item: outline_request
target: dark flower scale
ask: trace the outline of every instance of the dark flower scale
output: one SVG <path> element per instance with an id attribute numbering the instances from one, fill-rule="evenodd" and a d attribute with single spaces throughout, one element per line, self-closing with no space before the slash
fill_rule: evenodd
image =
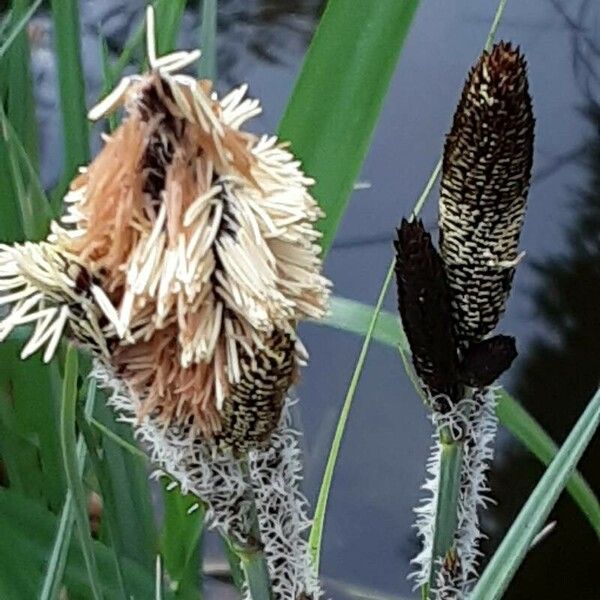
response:
<path id="1" fill-rule="evenodd" d="M 412 353 L 413 363 L 417 374 L 433 396 L 443 394 L 450 399 L 456 399 L 457 366 L 457 353 L 452 330 L 452 321 L 449 292 L 442 260 L 432 243 L 430 234 L 425 230 L 421 221 L 409 221 L 403 219 L 400 227 L 397 231 L 395 268 L 398 291 L 399 309 Z"/>
<path id="2" fill-rule="evenodd" d="M 451 296 L 456 339 L 461 348 L 480 340 L 494 328 L 503 312 L 519 257 L 518 246 L 529 186 L 532 161 L 534 121 L 526 74 L 526 63 L 522 55 L 508 43 L 500 42 L 489 52 L 484 52 L 472 70 L 464 87 L 445 146 L 442 175 L 439 222 L 440 226 L 440 251 L 444 260 Z"/>
<path id="3" fill-rule="evenodd" d="M 462 383 L 471 387 L 482 388 L 489 386 L 504 372 L 510 367 L 517 355 L 515 337 L 503 335 L 497 335 L 482 341 L 473 343 L 464 353 L 460 368 L 460 379 Z"/>

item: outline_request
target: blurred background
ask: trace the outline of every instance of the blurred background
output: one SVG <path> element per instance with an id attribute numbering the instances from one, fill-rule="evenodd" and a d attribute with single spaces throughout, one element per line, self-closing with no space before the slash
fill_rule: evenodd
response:
<path id="1" fill-rule="evenodd" d="M 537 126 L 533 181 L 522 242 L 526 257 L 518 269 L 509 306 L 499 330 L 517 336 L 519 357 L 503 382 L 560 444 L 598 385 L 600 370 L 600 33 L 600 3 L 589 0 L 522 0 L 509 2 L 497 37 L 519 44 L 527 58 Z M 336 294 L 374 305 L 390 259 L 394 223 L 408 214 L 438 158 L 468 69 L 480 52 L 496 8 L 496 1 L 422 1 L 395 75 L 360 180 L 326 263 L 326 274 L 334 281 Z M 418 546 L 412 528 L 412 508 L 419 500 L 431 432 L 430 424 L 394 350 L 374 343 L 358 390 L 334 480 L 327 517 L 322 568 L 330 595 L 335 598 L 397 598 L 414 596 L 406 579 Z M 221 92 L 247 81 L 250 95 L 261 98 L 264 112 L 249 127 L 258 132 L 274 132 L 290 94 L 304 54 L 324 5 L 321 0 L 218 0 L 218 88 Z M 557 528 L 530 553 L 505 598 L 513 599 L 563 599 L 598 600 L 600 547 L 591 527 L 565 493 L 551 516 Z M 313 325 L 304 325 L 301 333 L 312 357 L 299 388 L 306 460 L 305 490 L 312 502 L 316 496 L 333 431 L 361 343 L 359 337 Z M 48 190 L 57 183 L 62 164 L 60 115 L 50 19 L 42 10 L 30 24 L 42 180 Z M 88 105 L 96 101 L 102 86 L 100 38 L 105 37 L 110 52 L 116 57 L 143 16 L 143 0 L 82 0 L 80 8 L 84 67 Z M 543 471 L 541 465 L 504 431 L 500 433 L 492 478 L 493 496 L 498 503 L 485 516 L 486 553 L 492 553 Z M 206 568 L 212 575 L 210 599 L 230 598 L 219 543 L 209 535 Z M 191 3 L 178 41 L 181 48 L 196 47 L 200 42 L 197 3 Z M 580 467 L 594 489 L 600 490 L 600 442 L 590 446 Z M 436 230 L 436 203 L 434 194 L 423 213 L 427 228 Z M 395 295 L 391 293 L 385 307 L 395 309 Z"/>

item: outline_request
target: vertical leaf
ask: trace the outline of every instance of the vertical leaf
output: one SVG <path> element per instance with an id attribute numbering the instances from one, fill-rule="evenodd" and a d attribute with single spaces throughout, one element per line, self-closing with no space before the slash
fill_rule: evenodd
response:
<path id="1" fill-rule="evenodd" d="M 202 51 L 202 57 L 198 64 L 198 77 L 215 81 L 217 75 L 216 52 L 217 12 L 217 0 L 202 0 L 201 5 L 201 19 L 200 42 L 200 47 Z"/>
<path id="2" fill-rule="evenodd" d="M 75 507 L 74 498 L 71 488 L 66 494 L 55 537 L 39 599 L 44 600 L 54 600 L 59 598 L 71 540 L 75 515 Z M 78 475 L 82 477 L 85 463 L 85 450 L 84 441 L 81 437 L 77 442 L 76 450 Z M 91 386 L 88 390 L 85 407 L 86 414 L 92 414 L 95 398 L 95 386 Z"/>
<path id="3" fill-rule="evenodd" d="M 77 352 L 73 346 L 69 345 L 66 356 L 60 422 L 60 436 L 63 461 L 69 489 L 73 497 L 75 517 L 80 544 L 83 554 L 94 600 L 102 600 L 101 588 L 93 548 L 87 513 L 87 504 L 83 485 L 78 472 L 75 429 L 77 395 L 78 361 Z"/>
<path id="4" fill-rule="evenodd" d="M 322 246 L 325 254 L 329 249 L 358 175 L 403 45 L 406 39 L 419 2 L 415 0 L 379 0 L 375 2 L 354 2 L 351 11 L 346 0 L 330 0 L 309 49 L 302 69 L 279 129 L 281 139 L 291 141 L 294 152 L 302 161 L 305 171 L 317 181 L 312 191 L 327 215 L 318 225 L 323 233 Z"/>
<path id="5" fill-rule="evenodd" d="M 166 482 L 164 489 L 164 500 L 165 514 L 161 536 L 161 554 L 164 559 L 166 568 L 179 598 L 198 598 L 198 591 L 201 587 L 200 578 L 200 558 L 201 538 L 204 525 L 205 507 L 199 502 L 197 497 L 191 494 L 183 495 L 178 488 L 172 489 L 174 482 Z"/>
<path id="6" fill-rule="evenodd" d="M 62 115 L 64 154 L 65 160 L 63 178 L 64 182 L 70 181 L 76 173 L 78 168 L 89 161 L 89 129 L 86 115 L 85 92 L 85 83 L 81 59 L 78 0 L 51 0 L 54 28 L 55 47 L 57 60 L 61 111 Z M 65 188 L 66 184 L 59 186 Z"/>
<path id="7" fill-rule="evenodd" d="M 35 107 L 30 67 L 30 56 L 28 36 L 24 27 L 15 37 L 6 56 L 9 66 L 9 79 L 7 107 L 6 111 L 9 119 L 22 142 L 32 163 L 37 167 L 38 161 L 38 149 L 37 128 L 35 116 Z M 15 25 L 29 15 L 29 0 L 13 0 L 13 18 Z"/>
<path id="8" fill-rule="evenodd" d="M 123 541 L 123 551 L 125 556 L 135 560 L 145 568 L 153 571 L 158 545 L 145 458 L 132 454 L 110 438 L 104 437 L 102 444 L 106 468 L 113 487 L 115 501 L 117 526 Z M 135 446 L 130 427 L 121 423 L 117 423 L 113 414 L 104 401 L 97 404 L 96 417 L 99 422 L 127 442 Z"/>
<path id="9" fill-rule="evenodd" d="M 186 0 L 171 0 L 168 2 L 157 2 L 155 5 L 157 27 L 157 51 L 158 55 L 164 54 L 173 51 L 185 7 Z"/>

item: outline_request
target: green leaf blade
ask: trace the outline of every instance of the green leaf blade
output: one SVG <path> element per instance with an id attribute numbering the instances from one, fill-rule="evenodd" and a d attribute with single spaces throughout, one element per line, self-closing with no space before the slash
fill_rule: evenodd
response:
<path id="1" fill-rule="evenodd" d="M 415 0 L 383 0 L 353 3 L 351 11 L 344 0 L 330 0 L 307 54 L 302 70 L 279 128 L 280 139 L 291 141 L 293 151 L 302 162 L 304 170 L 317 181 L 312 191 L 327 215 L 318 226 L 323 233 L 322 246 L 324 254 L 330 248 L 367 151 L 389 85 L 419 2 Z"/>
<path id="2" fill-rule="evenodd" d="M 523 561 L 535 537 L 541 528 L 594 434 L 600 422 L 600 388 L 591 400 L 564 443 L 525 504 L 485 570 L 471 595 L 469 600 L 499 600 Z"/>
<path id="3" fill-rule="evenodd" d="M 52 0 L 51 4 L 55 35 L 55 42 L 57 59 L 61 110 L 63 125 L 64 163 L 63 183 L 60 187 L 66 190 L 66 184 L 77 172 L 78 168 L 89 162 L 90 155 L 89 146 L 89 130 L 85 100 L 85 83 L 81 58 L 79 12 L 79 0 Z"/>
<path id="4" fill-rule="evenodd" d="M 75 517 L 81 548 L 84 558 L 94 600 L 101 600 L 102 596 L 89 526 L 84 488 L 78 470 L 75 431 L 77 392 L 78 364 L 77 352 L 73 345 L 68 346 L 65 364 L 60 425 L 60 439 L 65 471 L 69 488 L 73 497 Z"/>

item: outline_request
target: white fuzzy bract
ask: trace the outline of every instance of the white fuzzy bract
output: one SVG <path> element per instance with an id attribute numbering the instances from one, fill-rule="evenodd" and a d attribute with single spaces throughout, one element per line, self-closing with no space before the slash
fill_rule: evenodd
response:
<path id="1" fill-rule="evenodd" d="M 453 548 L 456 554 L 456 568 L 448 569 L 440 563 L 437 579 L 432 593 L 435 600 L 454 600 L 464 598 L 477 578 L 478 561 L 481 555 L 479 544 L 482 537 L 479 512 L 489 504 L 487 475 L 494 453 L 493 446 L 496 434 L 498 421 L 495 413 L 496 401 L 494 389 L 474 390 L 472 396 L 459 402 L 446 414 L 431 413 L 434 427 L 433 442 L 427 465 L 428 478 L 422 487 L 428 495 L 414 510 L 417 515 L 415 527 L 422 542 L 422 550 L 412 561 L 418 569 L 409 576 L 415 581 L 415 589 L 422 586 L 430 581 L 436 515 L 439 492 L 439 481 L 441 448 L 439 432 L 441 428 L 448 428 L 463 446 L 463 458 L 460 477 L 459 500 L 457 510 L 458 519 Z"/>
<path id="2" fill-rule="evenodd" d="M 290 428 L 289 401 L 284 411 L 280 425 L 272 435 L 269 448 L 265 450 L 253 450 L 248 454 L 247 475 L 239 460 L 230 452 L 217 450 L 200 437 L 191 438 L 185 427 L 168 427 L 147 415 L 140 421 L 137 416 L 136 403 L 120 380 L 100 362 L 96 361 L 93 376 L 110 395 L 108 402 L 118 415 L 119 420 L 130 424 L 134 429 L 136 437 L 147 450 L 153 463 L 177 481 L 183 493 L 192 493 L 206 504 L 208 523 L 242 546 L 247 544 L 252 532 L 252 510 L 251 503 L 253 499 L 275 600 L 297 599 L 303 593 L 315 600 L 322 596 L 317 578 L 311 566 L 305 533 L 311 523 L 307 515 L 307 501 L 299 489 L 301 478 L 301 459 L 296 432 Z"/>

